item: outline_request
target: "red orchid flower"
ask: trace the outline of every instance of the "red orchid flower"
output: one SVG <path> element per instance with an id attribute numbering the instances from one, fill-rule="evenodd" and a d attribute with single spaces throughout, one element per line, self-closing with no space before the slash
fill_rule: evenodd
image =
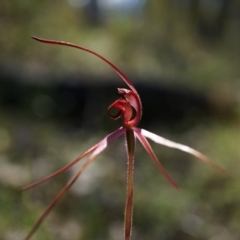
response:
<path id="1" fill-rule="evenodd" d="M 136 90 L 130 80 L 114 65 L 109 61 L 94 51 L 88 49 L 74 44 L 61 41 L 49 40 L 33 37 L 37 41 L 50 44 L 61 45 L 77 48 L 90 53 L 98 57 L 111 66 L 127 85 L 130 89 L 118 88 L 119 98 L 108 107 L 108 115 L 114 120 L 122 117 L 122 126 L 105 137 L 100 141 L 79 156 L 72 162 L 48 176 L 21 189 L 21 191 L 27 190 L 44 182 L 67 170 L 86 156 L 89 155 L 88 159 L 72 178 L 69 181 L 56 196 L 41 216 L 25 239 L 25 240 L 29 240 L 54 207 L 92 161 L 117 138 L 124 134 L 126 139 L 126 147 L 128 158 L 127 181 L 127 192 L 124 218 L 124 230 L 125 240 L 130 240 L 132 227 L 133 206 L 134 184 L 133 186 L 134 163 L 134 156 L 136 139 L 138 139 L 150 156 L 158 168 L 174 188 L 180 188 L 168 174 L 157 158 L 150 145 L 147 138 L 159 144 L 186 152 L 198 158 L 208 164 L 220 173 L 225 174 L 224 170 L 215 164 L 207 157 L 201 153 L 189 147 L 163 138 L 146 130 L 138 128 L 137 127 L 142 115 L 142 105 L 141 100 Z M 113 115 L 109 112 L 112 108 L 118 110 L 117 114 Z"/>

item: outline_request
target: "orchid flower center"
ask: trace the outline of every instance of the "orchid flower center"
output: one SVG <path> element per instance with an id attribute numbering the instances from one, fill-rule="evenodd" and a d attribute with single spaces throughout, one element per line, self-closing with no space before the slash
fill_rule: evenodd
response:
<path id="1" fill-rule="evenodd" d="M 121 96 L 121 97 L 111 104 L 108 108 L 108 114 L 113 120 L 117 120 L 118 118 L 122 117 L 123 123 L 121 124 L 125 127 L 129 127 L 130 128 L 136 126 L 140 119 L 139 118 L 139 110 L 137 102 L 138 100 L 136 95 L 133 91 L 126 89 L 122 88 L 118 88 L 118 92 Z M 110 114 L 110 110 L 114 108 L 119 110 L 118 111 L 115 115 Z"/>

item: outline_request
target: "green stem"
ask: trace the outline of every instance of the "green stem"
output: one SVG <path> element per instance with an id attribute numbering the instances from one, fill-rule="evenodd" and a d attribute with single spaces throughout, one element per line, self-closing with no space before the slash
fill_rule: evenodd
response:
<path id="1" fill-rule="evenodd" d="M 134 188 L 133 183 L 134 167 L 134 163 L 135 143 L 135 138 L 133 130 L 127 128 L 125 134 L 126 138 L 127 150 L 128 157 L 128 161 L 127 180 L 127 192 L 125 208 L 125 219 L 124 223 L 125 235 L 125 240 L 130 240 L 131 236 L 132 226 L 133 206 L 133 196 Z"/>

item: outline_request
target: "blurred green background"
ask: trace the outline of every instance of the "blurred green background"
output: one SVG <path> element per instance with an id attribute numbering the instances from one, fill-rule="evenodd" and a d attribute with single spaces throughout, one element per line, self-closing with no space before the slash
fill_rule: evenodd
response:
<path id="1" fill-rule="evenodd" d="M 165 240 L 240 240 L 240 127 L 239 123 L 240 35 L 240 3 L 236 0 L 111 0 L 0 1 L 0 227 L 0 239 L 8 240 L 23 239 L 51 200 L 64 185 L 79 166 L 74 167 L 52 180 L 26 192 L 19 193 L 19 188 L 47 175 L 66 164 L 119 126 L 121 121 L 113 122 L 107 115 L 107 108 L 118 96 L 116 87 L 127 87 L 106 64 L 86 53 L 65 47 L 45 45 L 31 40 L 31 36 L 67 41 L 87 47 L 101 54 L 113 62 L 131 78 L 143 101 L 143 117 L 140 127 L 175 141 L 191 146 L 206 154 L 227 171 L 229 176 L 223 177 L 198 160 L 184 153 L 152 144 L 161 162 L 182 188 L 178 191 L 174 190 L 160 173 L 139 143 L 136 154 L 133 230 L 132 240 L 160 239 Z M 57 206 L 36 233 L 32 239 L 85 240 L 123 240 L 123 225 L 126 183 L 126 158 L 124 138 L 122 137 L 109 147 L 84 173 Z"/>

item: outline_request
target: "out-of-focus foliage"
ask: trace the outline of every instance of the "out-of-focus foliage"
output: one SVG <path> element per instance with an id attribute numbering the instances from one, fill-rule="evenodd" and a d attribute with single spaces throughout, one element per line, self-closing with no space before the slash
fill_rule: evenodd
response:
<path id="1" fill-rule="evenodd" d="M 197 160 L 177 151 L 153 145 L 159 159 L 183 189 L 176 191 L 166 182 L 141 147 L 137 148 L 135 175 L 136 188 L 133 227 L 133 240 L 161 239 L 166 240 L 204 240 L 238 240 L 240 236 L 239 226 L 240 222 L 240 176 L 238 172 L 240 164 L 239 94 L 240 62 L 240 50 L 239 46 L 240 34 L 240 1 L 168 0 L 131 1 L 140 5 L 120 8 L 120 1 L 94 0 L 45 1 L 35 0 L 0 1 L 0 102 L 0 239 L 9 240 L 22 239 L 43 211 L 52 198 L 66 182 L 76 168 L 32 190 L 20 194 L 18 190 L 21 186 L 45 176 L 65 164 L 113 130 L 113 125 L 107 117 L 106 109 L 108 100 L 113 94 L 95 87 L 96 81 L 104 83 L 114 73 L 96 58 L 77 50 L 56 46 L 43 45 L 30 39 L 31 35 L 77 43 L 95 50 L 111 60 L 127 73 L 145 84 L 142 90 L 146 90 L 147 94 L 143 95 L 143 116 L 142 126 L 172 140 L 189 145 L 203 152 L 228 171 L 228 177 L 222 177 Z M 90 240 L 97 239 L 123 240 L 123 214 L 125 195 L 126 155 L 123 137 L 92 164 L 54 210 L 32 239 Z M 76 75 L 91 86 L 83 91 L 77 90 Z M 3 71 L 16 79 L 16 85 L 2 75 Z M 204 101 L 200 99 L 200 104 L 194 104 L 199 95 L 204 97 Z M 177 98 L 178 90 L 185 93 Z M 169 90 L 162 88 L 162 84 L 168 85 Z M 187 99 L 192 105 L 182 104 Z M 45 82 L 46 89 L 39 85 Z M 62 79 L 60 86 L 56 79 Z M 119 87 L 123 86 L 119 79 Z M 190 98 L 184 98 L 188 93 Z M 169 104 L 163 107 L 163 102 Z"/>
<path id="2" fill-rule="evenodd" d="M 239 23 L 239 13 L 240 5 L 238 1 L 211 1 L 212 4 L 202 0 L 194 1 L 189 0 L 179 1 L 160 0 L 144 1 L 137 11 L 123 12 L 103 8 L 110 1 L 80 1 L 39 1 L 1 1 L 0 37 L 1 63 L 7 65 L 11 64 L 19 66 L 19 60 L 21 64 L 21 70 L 33 75 L 44 75 L 44 73 L 53 73 L 60 74 L 73 71 L 90 72 L 95 75 L 112 73 L 110 69 L 92 57 L 74 50 L 63 48 L 42 46 L 30 39 L 32 35 L 53 39 L 69 41 L 83 45 L 93 49 L 121 65 L 127 71 L 134 72 L 143 78 L 151 76 L 156 77 L 163 76 L 175 82 L 184 82 L 189 85 L 201 87 L 210 86 L 225 82 L 230 79 L 235 79 L 239 74 L 240 54 L 238 45 L 240 40 Z M 90 2 L 100 2 L 94 9 Z M 225 7 L 226 11 L 222 13 L 221 6 Z M 219 20 L 219 14 L 223 14 L 223 18 Z M 76 7 L 77 2 L 82 7 Z M 91 22 L 94 15 L 96 20 Z M 75 2 L 75 6 L 69 3 Z"/>

